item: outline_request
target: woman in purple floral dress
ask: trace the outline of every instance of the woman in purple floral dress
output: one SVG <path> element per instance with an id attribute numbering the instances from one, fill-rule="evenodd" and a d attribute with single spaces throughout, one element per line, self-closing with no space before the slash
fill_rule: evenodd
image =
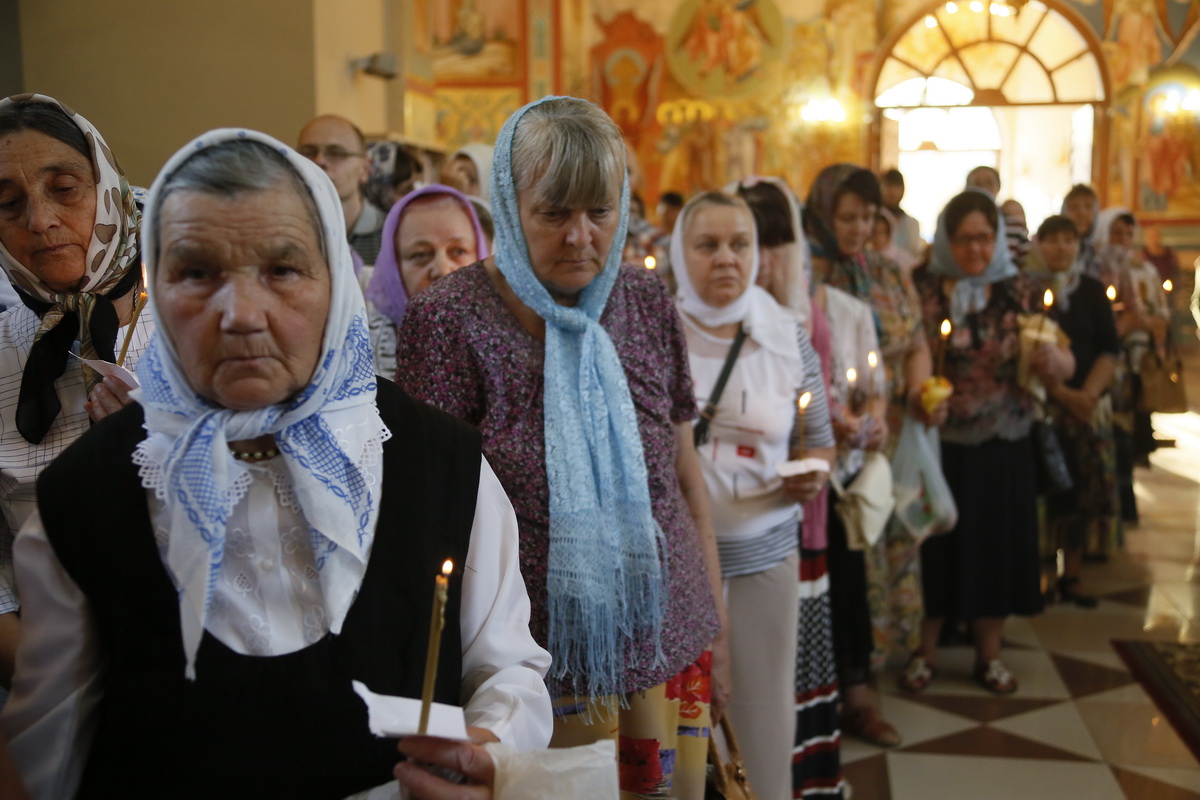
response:
<path id="1" fill-rule="evenodd" d="M 531 631 L 555 656 L 550 685 L 557 704 L 553 746 L 570 746 L 606 738 L 618 739 L 622 797 L 703 798 L 708 731 L 725 698 L 729 675 L 719 568 L 703 479 L 691 437 L 696 410 L 683 331 L 671 297 L 653 273 L 619 263 L 628 212 L 623 143 L 616 125 L 593 104 L 571 98 L 550 98 L 520 110 L 508 121 L 497 145 L 491 195 L 496 221 L 495 255 L 445 277 L 410 303 L 399 332 L 397 381 L 411 393 L 480 428 L 487 457 L 512 501 L 519 523 L 522 571 L 532 603 Z M 620 621 L 623 610 L 640 607 L 644 614 Z M 638 496 L 646 497 L 645 519 L 639 522 Z M 647 576 L 630 591 L 632 575 Z"/>
<path id="2" fill-rule="evenodd" d="M 941 358 L 943 376 L 954 385 L 946 420 L 941 429 L 943 469 L 960 513 L 953 531 L 924 541 L 920 550 L 925 610 L 920 646 L 899 679 L 902 689 L 922 691 L 934 677 L 937 641 L 948 612 L 971 624 L 976 651 L 975 678 L 986 690 L 1000 694 L 1016 691 L 1017 680 L 999 657 L 1004 621 L 1010 614 L 1033 615 L 1042 611 L 1039 568 L 1034 453 L 1030 433 L 1034 420 L 1034 397 L 1018 381 L 1019 317 L 1041 303 L 1029 279 L 1020 275 L 997 239 L 1004 240 L 997 209 L 989 194 L 971 189 L 953 198 L 941 214 L 930 262 L 914 274 L 928 334 L 932 337 L 947 317 L 954 326 Z M 1049 387 L 1066 379 L 1074 369 L 1074 359 L 1066 348 L 1042 344 L 1030 356 L 1034 373 Z"/>

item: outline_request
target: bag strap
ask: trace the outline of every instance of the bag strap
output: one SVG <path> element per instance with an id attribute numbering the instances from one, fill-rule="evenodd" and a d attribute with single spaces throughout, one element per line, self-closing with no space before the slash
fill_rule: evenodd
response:
<path id="1" fill-rule="evenodd" d="M 715 415 L 718 404 L 746 336 L 744 328 L 740 324 L 738 330 L 730 346 L 728 353 L 709 399 L 700 415 L 700 419 L 694 427 L 694 443 L 697 447 L 707 441 L 709 423 Z"/>

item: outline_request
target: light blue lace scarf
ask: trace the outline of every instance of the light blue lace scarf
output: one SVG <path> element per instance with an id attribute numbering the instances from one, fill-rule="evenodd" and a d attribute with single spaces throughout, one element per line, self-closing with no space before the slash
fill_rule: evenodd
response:
<path id="1" fill-rule="evenodd" d="M 264 143 L 280 152 L 301 177 L 318 209 L 331 277 L 331 300 L 319 361 L 308 386 L 288 402 L 250 411 L 235 411 L 215 406 L 190 387 L 176 352 L 163 327 L 152 290 L 149 309 L 159 325 L 137 368 L 141 387 L 133 395 L 144 407 L 147 436 L 135 454 L 144 486 L 164 502 L 169 521 L 164 563 L 178 591 L 186 677 L 195 679 L 195 660 L 224 556 L 226 528 L 234 507 L 244 494 L 249 475 L 232 459 L 227 443 L 273 434 L 293 484 L 296 500 L 308 525 L 331 630 L 336 634 L 358 588 L 372 544 L 379 497 L 363 469 L 364 459 L 378 458 L 381 442 L 390 436 L 374 404 L 377 389 L 363 298 L 354 275 L 340 203 L 333 185 L 322 170 L 275 139 L 253 131 L 222 129 L 204 134 L 179 151 L 167 163 L 152 187 L 143 248 L 151 285 L 157 268 L 153 213 L 156 197 L 171 174 L 196 152 L 221 143 L 243 139 Z M 324 570 L 327 562 L 340 562 L 341 570 Z M 330 572 L 350 577 L 332 579 Z"/>
<path id="2" fill-rule="evenodd" d="M 641 436 L 624 369 L 610 337 L 598 322 L 620 270 L 622 245 L 627 231 L 629 188 L 626 179 L 621 190 L 619 224 L 603 270 L 582 293 L 577 307 L 559 306 L 535 276 L 521 226 L 511 164 L 513 135 L 527 109 L 554 98 L 548 97 L 520 109 L 507 120 L 497 142 L 491 179 L 491 204 L 496 223 L 495 262 L 519 299 L 545 320 L 544 399 L 545 459 L 550 498 L 548 586 L 549 648 L 554 658 L 552 677 L 570 677 L 577 691 L 611 707 L 625 692 L 624 670 L 636 657 L 635 640 L 652 637 L 659 661 L 662 657 L 660 640 L 665 594 L 665 539 L 652 514 Z"/>

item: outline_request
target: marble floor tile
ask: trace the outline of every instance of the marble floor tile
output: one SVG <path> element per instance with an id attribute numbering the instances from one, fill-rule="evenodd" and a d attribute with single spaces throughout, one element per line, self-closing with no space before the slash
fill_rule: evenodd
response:
<path id="1" fill-rule="evenodd" d="M 1102 760 L 1102 756 L 1075 703 L 1066 702 L 991 722 L 991 727 L 1065 750 L 1090 759 Z"/>
<path id="2" fill-rule="evenodd" d="M 1113 766 L 1111 769 L 1114 776 L 1128 797 L 1135 800 L 1200 800 L 1200 792 L 1168 782 L 1162 781 L 1131 769 Z"/>
<path id="3" fill-rule="evenodd" d="M 1068 797 L 1092 800 L 1127 800 L 1110 768 L 1101 763 L 1049 761 L 962 756 L 950 757 L 912 753 L 892 753 L 887 755 L 892 800 L 1063 800 Z M 1070 794 L 1064 792 L 1065 787 L 1070 787 Z"/>
<path id="4" fill-rule="evenodd" d="M 1001 759 L 1033 759 L 1063 762 L 1094 761 L 1098 759 L 1080 755 L 1063 748 L 1030 739 L 990 726 L 979 726 L 955 734 L 910 746 L 902 746 L 899 752 L 934 754 L 953 756 L 984 756 Z"/>
<path id="5" fill-rule="evenodd" d="M 1180 768 L 1196 767 L 1197 761 L 1179 738 L 1168 721 L 1153 704 L 1084 702 L 1078 704 L 1079 711 L 1105 760 L 1114 765 Z"/>
<path id="6" fill-rule="evenodd" d="M 1167 784 L 1196 793 L 1196 798 L 1200 800 L 1200 764 L 1194 769 L 1141 767 L 1127 766 L 1122 767 L 1125 771 L 1135 773 L 1158 781 Z"/>

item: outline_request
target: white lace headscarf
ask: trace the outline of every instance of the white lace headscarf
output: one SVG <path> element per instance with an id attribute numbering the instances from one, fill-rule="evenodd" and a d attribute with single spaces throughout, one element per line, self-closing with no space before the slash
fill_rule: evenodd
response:
<path id="1" fill-rule="evenodd" d="M 253 131 L 221 129 L 204 134 L 174 154 L 151 187 L 145 228 L 145 259 L 151 287 L 149 308 L 159 326 L 138 368 L 141 387 L 133 395 L 144 406 L 147 435 L 134 454 L 144 486 L 166 504 L 169 535 L 163 560 L 178 590 L 187 678 L 195 679 L 195 659 L 223 558 L 227 521 L 251 482 L 246 467 L 233 459 L 227 443 L 272 434 L 293 483 L 296 503 L 308 524 L 331 630 L 337 634 L 364 575 L 378 513 L 379 487 L 372 484 L 365 466 L 378 463 L 383 441 L 390 436 L 375 407 L 376 384 L 363 298 L 354 274 L 340 202 L 332 182 L 320 168 L 275 139 Z M 282 403 L 250 411 L 235 411 L 214 405 L 190 386 L 155 301 L 154 282 L 158 259 L 154 216 L 160 212 L 158 200 L 184 162 L 205 149 L 234 141 L 261 142 L 279 153 L 307 187 L 318 213 L 331 279 L 331 299 L 319 359 L 309 383 L 298 395 Z M 338 561 L 337 571 L 323 568 Z"/>

